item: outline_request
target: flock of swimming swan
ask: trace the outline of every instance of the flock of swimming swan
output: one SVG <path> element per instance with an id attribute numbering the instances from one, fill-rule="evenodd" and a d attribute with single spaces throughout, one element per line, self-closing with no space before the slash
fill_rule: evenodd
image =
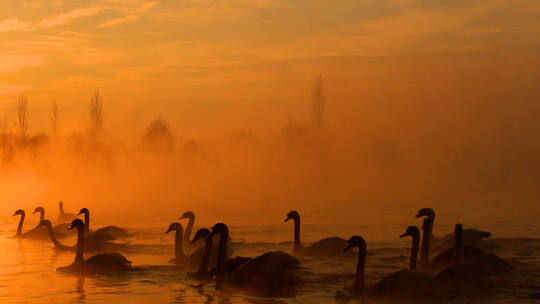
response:
<path id="1" fill-rule="evenodd" d="M 301 276 L 299 258 L 321 256 L 332 258 L 337 257 L 354 248 L 358 249 L 358 258 L 354 280 L 350 286 L 336 292 L 336 298 L 343 299 L 358 297 L 393 297 L 402 298 L 426 296 L 442 290 L 450 290 L 512 269 L 510 264 L 493 253 L 487 253 L 473 244 L 492 235 L 488 232 L 472 229 L 463 229 L 462 224 L 456 224 L 454 232 L 442 237 L 435 237 L 432 232 L 436 213 L 430 208 L 422 208 L 415 217 L 423 218 L 421 228 L 409 226 L 400 237 L 411 237 L 411 243 L 409 268 L 392 273 L 373 285 L 367 285 L 364 278 L 367 253 L 366 240 L 356 234 L 347 240 L 339 237 L 326 237 L 306 247 L 300 242 L 300 214 L 295 210 L 287 214 L 285 221 L 294 220 L 294 245 L 292 255 L 281 251 L 267 252 L 256 257 L 231 257 L 233 244 L 230 239 L 228 225 L 219 222 L 210 229 L 201 228 L 191 237 L 195 219 L 194 212 L 185 212 L 179 219 L 188 219 L 186 229 L 178 222 L 171 223 L 165 233 L 174 232 L 174 257 L 170 262 L 183 269 L 194 269 L 189 275 L 195 279 L 206 282 L 214 279 L 219 284 L 225 284 L 273 294 L 282 289 L 310 282 Z M 129 243 L 116 243 L 112 241 L 129 237 L 134 235 L 121 227 L 109 226 L 94 230 L 90 229 L 90 211 L 83 207 L 77 215 L 64 212 L 63 203 L 59 202 L 60 215 L 58 221 L 63 223 L 54 226 L 45 217 L 45 209 L 37 206 L 33 213 L 40 213 L 39 225 L 23 233 L 25 211 L 17 210 L 13 216 L 20 215 L 16 238 L 51 240 L 57 250 L 75 251 L 74 263 L 56 270 L 81 275 L 90 275 L 98 273 L 112 273 L 138 270 L 130 261 L 117 251 L 125 250 Z M 59 239 L 77 235 L 76 245 L 63 245 Z M 98 253 L 85 259 L 87 252 Z M 430 251 L 439 253 L 430 259 Z M 84 221 L 78 217 L 84 215 Z"/>

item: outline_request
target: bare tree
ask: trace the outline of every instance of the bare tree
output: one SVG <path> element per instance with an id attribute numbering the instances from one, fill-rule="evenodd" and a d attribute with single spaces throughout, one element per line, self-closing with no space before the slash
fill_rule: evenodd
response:
<path id="1" fill-rule="evenodd" d="M 16 105 L 18 114 L 18 119 L 19 129 L 21 133 L 21 134 L 25 134 L 28 128 L 28 98 L 22 91 L 19 95 Z"/>
<path id="2" fill-rule="evenodd" d="M 325 102 L 323 89 L 322 82 L 322 76 L 319 76 L 316 82 L 313 92 L 312 100 L 313 100 L 312 106 L 313 114 L 313 124 L 315 128 L 319 130 L 323 130 L 325 126 L 326 122 L 325 111 Z"/>
<path id="3" fill-rule="evenodd" d="M 102 105 L 102 99 L 99 93 L 99 90 L 96 90 L 96 93 L 91 97 L 90 108 L 90 115 L 92 126 L 95 130 L 101 130 L 103 126 Z"/>
<path id="4" fill-rule="evenodd" d="M 58 107 L 56 102 L 53 98 L 53 100 L 51 108 L 51 120 L 53 132 L 53 136 L 57 134 L 58 126 Z"/>

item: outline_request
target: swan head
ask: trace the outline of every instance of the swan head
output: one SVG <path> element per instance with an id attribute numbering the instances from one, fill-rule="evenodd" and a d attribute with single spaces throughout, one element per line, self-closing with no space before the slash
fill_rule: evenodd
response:
<path id="1" fill-rule="evenodd" d="M 356 236 L 352 236 L 347 242 L 347 244 L 343 251 L 345 252 L 346 251 L 355 247 L 358 247 L 360 250 L 365 252 L 366 248 L 366 243 L 364 239 L 360 236 L 354 235 Z"/>
<path id="2" fill-rule="evenodd" d="M 299 213 L 297 211 L 294 210 L 290 211 L 287 215 L 287 217 L 284 222 L 286 222 L 291 219 L 298 219 L 299 217 Z"/>
<path id="3" fill-rule="evenodd" d="M 211 231 L 210 230 L 205 228 L 200 228 L 195 234 L 192 241 L 191 240 L 190 244 L 194 244 L 197 241 L 201 239 L 206 239 L 211 233 Z"/>
<path id="4" fill-rule="evenodd" d="M 420 237 L 420 230 L 415 226 L 408 226 L 405 232 L 399 237 L 402 238 L 407 236 L 416 237 Z"/>
<path id="5" fill-rule="evenodd" d="M 84 215 L 89 214 L 89 210 L 87 208 L 83 208 L 79 211 L 78 215 L 84 214 L 86 214 Z"/>
<path id="6" fill-rule="evenodd" d="M 52 225 L 50 221 L 48 220 L 42 220 L 39 225 L 39 226 L 43 226 L 47 227 L 48 226 L 52 227 Z"/>
<path id="7" fill-rule="evenodd" d="M 42 213 L 44 212 L 44 208 L 40 206 L 38 207 L 36 207 L 33 212 L 33 214 L 37 213 L 40 212 L 38 213 Z"/>
<path id="8" fill-rule="evenodd" d="M 213 237 L 213 235 L 224 233 L 227 233 L 228 235 L 228 228 L 226 224 L 222 223 L 218 223 L 214 225 L 211 230 L 211 235 L 210 233 L 209 237 Z"/>
<path id="9" fill-rule="evenodd" d="M 71 224 L 68 228 L 68 230 L 72 230 L 76 228 L 79 229 L 84 229 L 84 223 L 83 221 L 79 219 L 74 219 Z"/>
<path id="10" fill-rule="evenodd" d="M 179 219 L 194 219 L 195 216 L 193 212 L 192 211 L 188 211 L 184 213 L 183 214 Z"/>
<path id="11" fill-rule="evenodd" d="M 435 213 L 433 209 L 431 208 L 423 208 L 419 210 L 415 217 L 418 218 L 425 216 L 431 218 L 435 216 Z"/>
<path id="12" fill-rule="evenodd" d="M 181 224 L 177 222 L 172 222 L 168 228 L 168 230 L 164 233 L 168 234 L 170 232 L 174 231 L 182 233 L 183 229 L 182 225 Z"/>
<path id="13" fill-rule="evenodd" d="M 18 209 L 18 211 L 17 209 L 13 215 L 14 216 L 20 215 L 24 215 L 25 214 L 24 210 L 20 209 Z"/>

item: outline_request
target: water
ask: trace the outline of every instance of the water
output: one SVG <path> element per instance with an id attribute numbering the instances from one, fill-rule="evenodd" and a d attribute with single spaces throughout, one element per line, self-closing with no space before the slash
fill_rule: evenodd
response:
<path id="1" fill-rule="evenodd" d="M 311 282 L 300 287 L 287 297 L 265 298 L 237 290 L 218 290 L 213 282 L 201 284 L 186 275 L 188 270 L 177 270 L 167 262 L 173 257 L 173 236 L 164 234 L 171 220 L 161 218 L 143 217 L 124 219 L 121 225 L 137 233 L 129 242 L 136 249 L 123 254 L 136 266 L 140 266 L 141 270 L 120 275 L 81 277 L 56 272 L 55 268 L 72 264 L 74 257 L 73 252 L 55 252 L 49 242 L 13 239 L 18 218 L 2 216 L 0 229 L 0 303 L 116 303 L 120 302 L 141 303 L 335 303 L 334 292 L 351 283 L 355 269 L 356 256 L 351 254 L 336 258 L 301 258 L 302 275 L 309 278 Z M 510 261 L 516 267 L 512 272 L 488 279 L 479 290 L 456 295 L 440 295 L 425 299 L 425 303 L 532 303 L 537 301 L 533 297 L 540 297 L 540 240 L 534 239 L 500 238 L 496 237 L 538 237 L 540 227 L 535 223 L 515 223 L 502 221 L 495 223 L 480 223 L 483 229 L 493 231 L 494 239 L 486 243 L 494 252 Z M 383 224 L 358 224 L 353 220 L 318 214 L 312 214 L 303 218 L 302 229 L 303 241 L 307 243 L 326 236 L 338 235 L 347 238 L 353 234 L 363 235 L 368 242 L 367 281 L 373 283 L 388 274 L 408 266 L 409 240 L 396 238 L 408 224 L 416 222 L 414 218 L 398 218 Z M 251 217 L 252 221 L 245 221 L 239 216 L 220 219 L 229 223 L 232 240 L 243 243 L 236 246 L 233 255 L 252 256 L 271 250 L 282 250 L 291 252 L 292 224 L 276 218 L 276 224 L 262 224 L 257 222 L 257 217 Z M 96 216 L 93 220 L 94 228 L 113 223 L 119 217 L 109 216 L 100 218 Z M 201 218 L 195 226 L 208 226 L 218 221 L 217 217 Z M 436 231 L 450 231 L 452 223 L 442 223 L 436 227 Z M 24 231 L 36 224 L 33 216 L 29 216 Z M 64 239 L 64 243 L 73 244 L 75 239 Z M 365 303 L 377 303 L 366 299 Z M 247 223 L 240 226 L 234 223 Z"/>

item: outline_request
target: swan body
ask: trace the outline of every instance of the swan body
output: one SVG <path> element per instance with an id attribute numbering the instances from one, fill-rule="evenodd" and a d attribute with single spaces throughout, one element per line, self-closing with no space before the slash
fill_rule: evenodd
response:
<path id="1" fill-rule="evenodd" d="M 76 218 L 76 215 L 72 213 L 65 213 L 64 210 L 63 201 L 59 201 L 59 215 L 58 220 L 62 222 L 66 222 L 71 221 Z"/>
<path id="2" fill-rule="evenodd" d="M 429 263 L 429 269 L 435 270 L 439 270 L 443 269 L 452 265 L 455 253 L 454 252 L 454 248 L 452 248 L 444 251 L 439 254 L 432 259 Z M 463 258 L 468 259 L 474 257 L 474 256 L 483 254 L 482 250 L 474 246 L 468 244 L 464 245 L 463 252 Z"/>
<path id="3" fill-rule="evenodd" d="M 121 238 L 125 238 L 131 236 L 131 234 L 126 230 L 122 228 L 115 226 L 108 226 L 100 228 L 94 231 L 90 231 L 90 213 L 88 209 L 87 208 L 83 208 L 79 211 L 78 215 L 84 214 L 85 224 L 85 233 L 90 234 L 101 234 L 109 236 L 114 239 Z"/>
<path id="4" fill-rule="evenodd" d="M 121 255 L 117 253 L 107 253 L 95 255 L 85 260 L 83 258 L 85 242 L 85 224 L 79 219 L 74 219 L 69 228 L 70 230 L 77 229 L 77 240 L 75 261 L 71 265 L 64 267 L 57 268 L 58 271 L 71 272 L 82 274 L 89 274 L 109 272 L 120 272 L 130 270 L 132 269 L 131 262 Z"/>
<path id="5" fill-rule="evenodd" d="M 294 222 L 294 245 L 293 254 L 299 256 L 335 256 L 341 254 L 343 250 L 347 243 L 345 239 L 337 237 L 330 237 L 322 239 L 314 243 L 309 246 L 305 247 L 301 244 L 300 237 L 300 217 L 298 212 L 293 210 L 287 214 L 286 222 L 293 218 Z"/>
<path id="6" fill-rule="evenodd" d="M 267 252 L 257 257 L 250 259 L 244 259 L 244 262 L 229 273 L 226 264 L 226 259 L 228 232 L 228 227 L 222 223 L 218 223 L 212 227 L 212 231 L 208 238 L 212 238 L 216 234 L 220 235 L 220 241 L 218 251 L 218 262 L 215 275 L 218 281 L 234 285 L 241 287 L 245 287 L 258 292 L 262 292 L 266 294 L 274 294 L 282 289 L 300 281 L 293 271 L 298 269 L 299 263 L 298 259 L 284 252 L 280 251 Z M 242 262 L 240 259 L 236 262 Z"/>
<path id="7" fill-rule="evenodd" d="M 421 208 L 415 216 L 417 218 L 426 217 L 430 220 L 432 225 L 430 233 L 430 237 L 432 241 L 431 246 L 439 251 L 443 251 L 449 248 L 453 247 L 454 241 L 454 233 L 450 233 L 442 237 L 438 237 L 434 236 L 432 231 L 435 219 L 435 211 L 431 208 Z M 491 237 L 491 232 L 483 231 L 475 229 L 463 229 L 463 242 L 466 244 L 473 244 L 483 239 Z"/>

